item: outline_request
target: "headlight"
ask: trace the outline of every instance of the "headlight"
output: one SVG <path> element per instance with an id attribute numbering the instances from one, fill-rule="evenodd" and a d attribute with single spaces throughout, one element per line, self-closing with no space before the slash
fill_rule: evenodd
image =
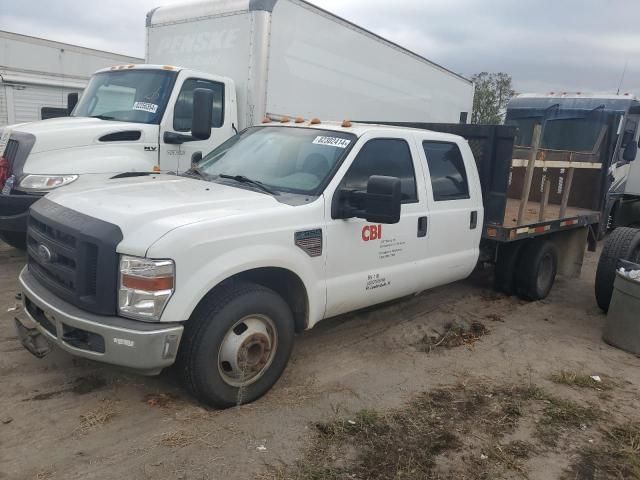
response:
<path id="1" fill-rule="evenodd" d="M 175 266 L 173 260 L 156 260 L 122 255 L 120 259 L 119 313 L 124 316 L 141 320 L 158 321 L 166 305 L 174 291 L 175 281 Z"/>
<path id="2" fill-rule="evenodd" d="M 37 191 L 48 191 L 71 183 L 77 179 L 79 175 L 28 175 L 20 180 L 19 186 L 21 189 Z"/>

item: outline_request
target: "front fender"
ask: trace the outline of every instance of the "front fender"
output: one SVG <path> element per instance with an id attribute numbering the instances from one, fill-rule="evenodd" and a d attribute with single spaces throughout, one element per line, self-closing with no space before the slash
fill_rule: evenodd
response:
<path id="1" fill-rule="evenodd" d="M 307 292 L 309 309 L 308 325 L 311 326 L 324 317 L 326 302 L 326 288 L 322 273 L 324 257 L 311 258 L 294 246 L 288 247 L 277 244 L 260 243 L 227 250 L 221 255 L 207 258 L 189 249 L 188 255 L 181 254 L 176 260 L 176 290 L 162 315 L 162 321 L 183 321 L 188 319 L 200 301 L 215 287 L 225 280 L 237 274 L 259 268 L 275 267 L 289 270 L 301 279 Z M 152 258 L 162 258 L 160 252 L 149 251 L 148 256 Z"/>

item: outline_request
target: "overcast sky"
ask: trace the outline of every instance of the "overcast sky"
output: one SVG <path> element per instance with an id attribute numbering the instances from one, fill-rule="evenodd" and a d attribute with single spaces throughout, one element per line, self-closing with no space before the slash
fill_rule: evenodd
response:
<path id="1" fill-rule="evenodd" d="M 626 62 L 628 66 L 620 92 L 640 93 L 640 0 L 316 0 L 311 0 L 316 4 L 412 50 L 450 69 L 467 76 L 480 71 L 505 71 L 513 76 L 515 89 L 520 92 L 581 91 L 616 92 Z M 184 3 L 180 0 L 0 0 L 0 29 L 136 56 L 144 57 L 144 28 L 146 11 L 161 4 Z"/>

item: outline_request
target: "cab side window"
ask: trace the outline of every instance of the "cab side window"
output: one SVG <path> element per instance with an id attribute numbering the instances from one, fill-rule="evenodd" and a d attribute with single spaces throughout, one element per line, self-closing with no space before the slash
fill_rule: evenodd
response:
<path id="1" fill-rule="evenodd" d="M 222 126 L 224 122 L 224 85 L 221 83 L 198 79 L 187 79 L 183 84 L 175 105 L 174 110 L 173 129 L 179 132 L 186 132 L 191 130 L 191 126 L 193 110 L 193 91 L 197 88 L 205 88 L 213 91 L 213 101 L 212 128 L 218 128 Z"/>
<path id="2" fill-rule="evenodd" d="M 384 138 L 371 140 L 365 144 L 357 155 L 345 176 L 342 183 L 343 188 L 350 190 L 366 190 L 369 177 L 375 175 L 398 177 L 401 181 L 402 203 L 418 202 L 414 166 L 409 146 L 405 140 Z"/>
<path id="3" fill-rule="evenodd" d="M 462 155 L 456 143 L 424 141 L 423 146 L 426 157 L 432 185 L 434 201 L 442 201 L 466 199 L 470 198 L 467 176 Z"/>

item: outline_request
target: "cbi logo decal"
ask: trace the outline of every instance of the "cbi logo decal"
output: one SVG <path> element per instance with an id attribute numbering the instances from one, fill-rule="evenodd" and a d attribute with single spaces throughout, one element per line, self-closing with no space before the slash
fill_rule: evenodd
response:
<path id="1" fill-rule="evenodd" d="M 376 225 L 365 225 L 362 229 L 362 240 L 366 242 L 372 240 L 377 240 L 382 238 L 382 224 Z"/>

